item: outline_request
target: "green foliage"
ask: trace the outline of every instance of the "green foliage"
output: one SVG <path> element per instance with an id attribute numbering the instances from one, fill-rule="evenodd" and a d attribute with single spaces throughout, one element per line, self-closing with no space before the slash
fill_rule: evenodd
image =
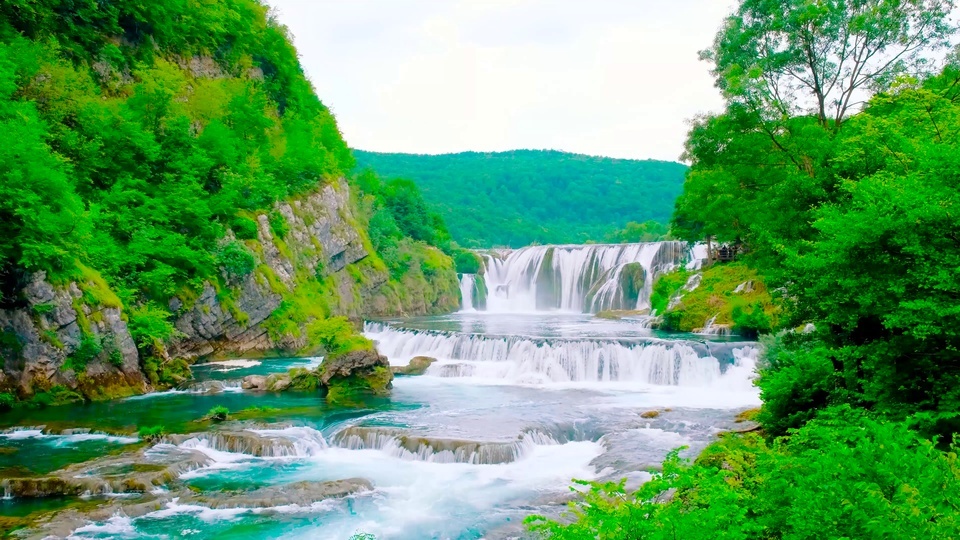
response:
<path id="1" fill-rule="evenodd" d="M 601 239 L 611 230 L 638 219 L 665 221 L 669 218 L 670 206 L 680 192 L 685 165 L 669 162 L 625 160 L 584 156 L 560 152 L 523 150 L 498 153 L 467 153 L 439 155 L 384 154 L 353 150 L 359 165 L 370 168 L 387 177 L 409 178 L 422 190 L 424 199 L 435 207 L 448 226 L 453 239 L 462 246 L 470 248 L 501 246 L 519 247 L 536 243 L 576 243 Z M 397 223 L 406 231 L 402 219 Z"/>
<path id="2" fill-rule="evenodd" d="M 63 385 L 54 385 L 48 389 L 36 392 L 26 404 L 31 407 L 38 407 L 59 406 L 82 402 L 84 401 L 84 397 Z"/>
<path id="3" fill-rule="evenodd" d="M 778 323 L 779 306 L 773 300 L 759 274 L 744 263 L 715 264 L 701 270 L 700 284 L 690 292 L 683 289 L 692 274 L 685 269 L 659 276 L 652 295 L 651 304 L 663 317 L 663 329 L 689 332 L 703 327 L 708 320 L 716 316 L 714 324 L 729 326 L 746 337 L 754 337 L 760 332 L 767 332 Z M 678 295 L 681 302 L 672 309 L 666 309 L 670 300 Z M 743 289 L 737 290 L 743 284 Z"/>
<path id="4" fill-rule="evenodd" d="M 16 402 L 16 396 L 9 392 L 0 392 L 0 411 L 4 411 L 9 410 L 13 408 Z"/>
<path id="5" fill-rule="evenodd" d="M 220 422 L 224 421 L 228 418 L 229 414 L 229 410 L 227 407 L 218 405 L 211 408 L 208 413 L 207 418 L 215 422 Z"/>
<path id="6" fill-rule="evenodd" d="M 757 434 L 727 435 L 706 449 L 693 465 L 672 453 L 652 479 L 634 493 L 627 493 L 623 483 L 582 484 L 589 489 L 571 507 L 572 522 L 557 522 L 538 517 L 527 518 L 529 526 L 543 538 L 562 539 L 596 538 L 601 539 L 642 538 L 650 540 L 684 538 L 758 539 L 773 538 L 812 539 L 827 538 L 951 538 L 960 533 L 960 515 L 952 502 L 960 493 L 960 467 L 955 453 L 944 454 L 901 423 L 885 422 L 849 407 L 830 408 L 788 438 L 768 444 Z M 671 489 L 672 498 L 663 497 Z"/>
<path id="7" fill-rule="evenodd" d="M 319 380 L 315 372 L 310 371 L 305 368 L 294 368 L 289 371 L 291 381 L 290 388 L 294 390 L 311 392 L 317 390 L 319 386 Z"/>
<path id="8" fill-rule="evenodd" d="M 241 216 L 235 216 L 230 224 L 230 228 L 238 239 L 243 240 L 256 240 L 258 237 L 258 229 L 257 222 L 249 218 Z"/>
<path id="9" fill-rule="evenodd" d="M 268 218 L 271 231 L 273 235 L 281 240 L 285 239 L 289 231 L 289 226 L 283 214 L 275 210 L 269 213 Z"/>
<path id="10" fill-rule="evenodd" d="M 671 272 L 659 275 L 655 280 L 650 300 L 651 304 L 651 310 L 659 314 L 663 314 L 667 309 L 672 298 L 680 292 L 682 287 L 687 283 L 691 273 L 682 268 Z"/>
<path id="11" fill-rule="evenodd" d="M 155 442 L 160 440 L 166 433 L 165 427 L 161 425 L 156 425 L 154 426 L 141 426 L 138 430 L 138 435 L 140 439 L 149 442 Z"/>
<path id="12" fill-rule="evenodd" d="M 669 228 L 665 225 L 656 221 L 650 220 L 643 223 L 639 223 L 631 221 L 622 229 L 611 232 L 604 236 L 603 241 L 609 243 L 629 243 L 652 242 L 666 240 L 670 239 Z"/>
<path id="13" fill-rule="evenodd" d="M 76 277 L 77 261 L 100 271 L 109 285 L 83 291 L 102 301 L 96 292 L 116 290 L 133 304 L 152 301 L 162 306 L 177 291 L 217 276 L 219 264 L 238 276 L 250 269 L 249 258 L 236 249 L 217 250 L 228 225 L 240 239 L 255 239 L 256 224 L 237 213 L 267 208 L 278 199 L 316 188 L 325 179 L 344 175 L 355 164 L 328 109 L 317 99 L 301 68 L 286 31 L 267 12 L 267 6 L 256 0 L 231 0 L 213 3 L 163 2 L 145 6 L 126 3 L 81 3 L 65 8 L 56 1 L 4 3 L 0 8 L 0 246 L 0 293 L 4 302 L 13 302 L 18 278 L 24 271 L 43 270 L 60 281 Z M 98 304 L 118 308 L 119 301 Z"/>
<path id="14" fill-rule="evenodd" d="M 85 373 L 87 365 L 90 361 L 97 359 L 104 349 L 101 338 L 91 334 L 84 334 L 76 350 L 70 354 L 65 362 L 65 366 L 79 374 Z"/>
<path id="15" fill-rule="evenodd" d="M 56 304 L 51 302 L 46 303 L 42 303 L 33 305 L 32 308 L 33 313 L 38 316 L 42 316 L 50 313 L 56 308 Z"/>
<path id="16" fill-rule="evenodd" d="M 473 252 L 468 250 L 457 248 L 453 253 L 454 262 L 457 273 L 462 274 L 479 274 L 482 266 L 482 262 L 480 256 Z"/>
<path id="17" fill-rule="evenodd" d="M 219 251 L 217 255 L 217 264 L 226 271 L 227 274 L 233 278 L 242 278 L 248 276 L 254 269 L 256 265 L 256 261 L 252 253 L 244 246 L 238 242 L 230 242 L 223 246 Z"/>
<path id="18" fill-rule="evenodd" d="M 163 343 L 178 335 L 178 332 L 170 320 L 170 312 L 153 304 L 146 304 L 129 310 L 128 328 L 139 350 L 147 352 L 152 352 L 162 347 Z"/>
<path id="19" fill-rule="evenodd" d="M 331 359 L 354 350 L 371 349 L 374 344 L 359 333 L 346 317 L 332 317 L 313 321 L 307 327 L 307 334 L 309 343 L 322 347 L 326 357 Z"/>

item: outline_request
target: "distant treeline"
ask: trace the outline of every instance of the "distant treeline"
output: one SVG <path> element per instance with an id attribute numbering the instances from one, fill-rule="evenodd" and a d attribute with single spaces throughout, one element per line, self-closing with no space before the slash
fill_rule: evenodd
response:
<path id="1" fill-rule="evenodd" d="M 668 222 L 676 199 L 680 194 L 687 167 L 677 162 L 628 160 L 586 156 L 556 151 L 521 150 L 497 153 L 472 152 L 438 155 L 392 154 L 353 150 L 359 168 L 371 168 L 383 177 L 400 177 L 412 180 L 422 189 L 424 197 L 446 222 L 453 240 L 465 247 L 520 246 L 538 243 L 580 243 L 606 240 L 612 233 L 632 222 L 642 223 L 648 221 Z"/>

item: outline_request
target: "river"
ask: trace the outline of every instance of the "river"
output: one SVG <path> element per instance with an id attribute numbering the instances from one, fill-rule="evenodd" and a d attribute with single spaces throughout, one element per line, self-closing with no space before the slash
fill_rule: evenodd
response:
<path id="1" fill-rule="evenodd" d="M 141 495 L 88 494 L 88 501 L 108 504 L 107 515 L 85 514 L 70 508 L 70 500 L 4 499 L 1 513 L 21 515 L 44 508 L 65 508 L 60 526 L 46 531 L 74 538 L 347 538 L 363 532 L 380 539 L 513 538 L 523 535 L 522 519 L 531 513 L 558 514 L 569 497 L 572 479 L 627 479 L 634 484 L 644 481 L 670 450 L 684 445 L 692 457 L 721 431 L 732 428 L 737 412 L 760 405 L 752 380 L 757 354 L 756 344 L 714 336 L 663 334 L 648 328 L 643 317 L 607 321 L 578 311 L 590 291 L 606 290 L 598 304 L 642 306 L 646 287 L 638 287 L 635 298 L 556 271 L 550 279 L 563 285 L 550 300 L 530 286 L 513 288 L 523 304 L 511 311 L 507 283 L 497 283 L 503 296 L 490 312 L 473 308 L 452 315 L 367 322 L 365 332 L 398 367 L 423 354 L 437 359 L 422 376 L 397 376 L 390 398 L 367 398 L 349 408 L 328 406 L 312 394 L 247 392 L 239 389 L 241 377 L 317 365 L 319 359 L 285 359 L 196 365 L 196 381 L 179 390 L 84 406 L 15 411 L 0 417 L 0 474 L 43 475 L 70 465 L 81 475 L 107 476 L 106 468 L 71 465 L 105 454 L 137 456 L 121 473 L 178 462 L 175 479 L 188 487 L 179 491 L 162 484 Z M 365 487 L 345 496 L 316 502 L 289 495 L 301 484 L 363 478 Z M 190 433 L 148 444 L 131 435 L 138 426 L 164 425 L 168 433 Z M 195 421 L 217 404 L 229 408 L 235 419 L 215 426 Z M 643 262 L 648 282 L 663 262 L 646 247 L 628 255 Z M 626 262 L 621 260 L 595 274 L 611 279 Z M 202 493 L 240 493 L 228 501 L 202 498 Z M 529 272 L 542 273 L 542 268 L 527 261 Z M 538 309 L 537 300 L 560 304 Z M 510 273 L 498 258 L 501 277 Z"/>

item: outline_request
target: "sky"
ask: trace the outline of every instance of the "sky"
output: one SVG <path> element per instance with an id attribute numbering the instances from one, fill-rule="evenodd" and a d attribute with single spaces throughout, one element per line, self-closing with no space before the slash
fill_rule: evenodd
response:
<path id="1" fill-rule="evenodd" d="M 325 0 L 268 0 L 279 20 L 291 30 L 302 64 L 323 102 L 332 110 L 350 147 L 373 151 L 435 154 L 464 151 L 498 151 L 522 148 L 551 149 L 621 158 L 679 160 L 690 119 L 701 113 L 719 110 L 722 104 L 706 63 L 698 60 L 698 51 L 709 47 L 725 16 L 733 10 L 733 0 Z"/>

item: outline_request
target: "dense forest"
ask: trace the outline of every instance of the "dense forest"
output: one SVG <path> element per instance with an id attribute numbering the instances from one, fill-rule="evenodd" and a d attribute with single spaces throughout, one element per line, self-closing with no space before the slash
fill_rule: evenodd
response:
<path id="1" fill-rule="evenodd" d="M 353 150 L 359 168 L 369 167 L 386 177 L 399 177 L 413 180 L 421 189 L 425 198 L 446 222 L 453 240 L 467 248 L 506 246 L 517 247 L 534 244 L 600 242 L 630 222 L 669 221 L 674 201 L 680 193 L 686 167 L 678 163 L 648 160 L 644 161 L 594 157 L 555 151 L 521 150 L 497 153 L 470 152 L 442 155 L 386 154 Z"/>
<path id="2" fill-rule="evenodd" d="M 241 279 L 256 272 L 285 300 L 269 321 L 273 328 L 289 328 L 287 316 L 301 323 L 334 315 L 322 298 L 336 296 L 340 290 L 323 271 L 297 273 L 289 285 L 282 285 L 264 264 L 256 217 L 268 212 L 270 229 L 282 251 L 289 219 L 274 209 L 274 203 L 316 191 L 349 175 L 355 164 L 334 118 L 307 81 L 286 30 L 259 0 L 126 2 L 12 0 L 0 3 L 0 309 L 15 310 L 26 308 L 21 291 L 31 277 L 42 272 L 55 287 L 77 282 L 84 293 L 76 305 L 122 307 L 151 381 L 163 383 L 164 345 L 179 334 L 171 321 L 177 306 L 189 307 L 208 283 L 214 283 L 220 303 L 244 319 L 231 302 Z M 364 261 L 365 268 L 389 267 L 394 293 L 403 296 L 405 275 L 413 269 L 421 281 L 453 263 L 428 244 L 451 248 L 442 220 L 422 221 L 426 204 L 412 183 L 382 193 L 370 179 L 351 184 L 371 191 L 352 194 L 359 218 L 389 225 L 375 239 L 379 251 Z M 81 345 L 67 361 L 81 375 L 87 361 L 107 353 L 111 345 L 97 338 L 83 319 Z M 9 362 L 19 356 L 22 337 L 2 327 L 0 351 Z M 294 314 L 290 306 L 309 305 L 310 310 Z M 355 225 L 363 236 L 365 222 Z"/>
<path id="3" fill-rule="evenodd" d="M 960 537 L 960 466 L 954 444 L 960 428 L 960 232 L 960 55 L 948 51 L 955 29 L 948 17 L 954 3 L 942 0 L 837 2 L 771 2 L 743 0 L 704 54 L 728 103 L 724 112 L 699 118 L 689 134 L 686 157 L 692 164 L 673 218 L 672 233 L 687 240 L 715 239 L 742 247 L 742 259 L 762 275 L 780 302 L 779 331 L 767 336 L 757 382 L 762 394 L 758 432 L 725 435 L 692 464 L 674 454 L 650 483 L 633 494 L 617 483 L 591 485 L 585 500 L 575 504 L 572 524 L 532 518 L 533 527 L 550 538 L 711 538 L 715 539 L 918 538 Z"/>

